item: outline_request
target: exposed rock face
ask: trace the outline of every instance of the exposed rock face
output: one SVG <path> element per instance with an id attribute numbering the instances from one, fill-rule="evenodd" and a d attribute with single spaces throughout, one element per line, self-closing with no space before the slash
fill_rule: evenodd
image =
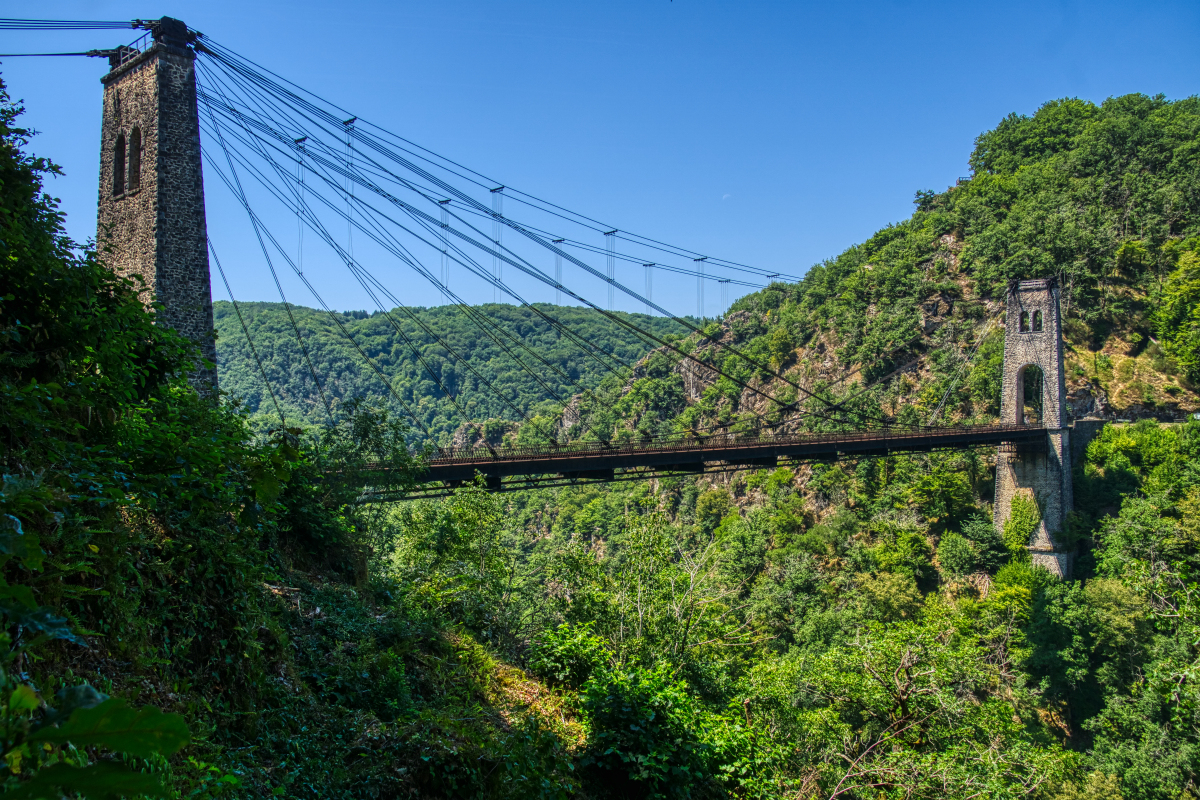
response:
<path id="1" fill-rule="evenodd" d="M 922 303 L 920 307 L 922 318 L 923 331 L 926 335 L 930 335 L 937 331 L 952 314 L 954 306 L 954 298 L 945 293 L 940 293 Z"/>
<path id="2" fill-rule="evenodd" d="M 564 408 L 560 420 L 560 426 L 563 431 L 568 430 L 579 423 L 581 419 L 580 408 L 582 395 L 575 395 Z"/>
<path id="3" fill-rule="evenodd" d="M 495 447 L 501 446 L 506 435 L 515 431 L 520 427 L 519 423 L 497 419 L 492 419 L 483 423 L 473 422 L 463 422 L 452 436 L 451 445 L 452 449 L 471 448 L 480 445 Z"/>
<path id="4" fill-rule="evenodd" d="M 704 391 L 716 381 L 718 373 L 714 370 L 689 358 L 682 357 L 668 348 L 660 347 L 650 352 L 634 365 L 621 393 L 627 394 L 637 380 L 648 377 L 647 365 L 652 358 L 659 355 L 666 355 L 675 362 L 671 370 L 682 377 L 687 398 L 691 401 L 700 400 Z M 578 421 L 579 396 L 577 395 L 564 410 L 564 417 L 571 415 L 571 420 L 566 422 L 566 428 Z M 713 346 L 706 343 L 696 347 L 692 354 L 695 358 L 703 360 L 705 351 Z M 733 335 L 723 327 L 720 342 Z"/>
<path id="5" fill-rule="evenodd" d="M 482 425 L 477 423 L 465 422 L 460 425 L 455 431 L 451 438 L 451 449 L 463 449 L 471 447 L 482 438 Z"/>
<path id="6" fill-rule="evenodd" d="M 721 335 L 719 341 L 723 344 L 740 344 L 762 330 L 754 314 L 747 310 L 741 310 L 728 315 L 723 319 Z"/>
<path id="7" fill-rule="evenodd" d="M 705 390 L 716 382 L 718 373 L 712 369 L 691 359 L 682 359 L 676 367 L 683 380 L 685 394 L 689 400 L 694 401 L 701 399 Z"/>
<path id="8" fill-rule="evenodd" d="M 1109 412 L 1109 406 L 1107 394 L 1102 387 L 1088 380 L 1083 380 L 1080 385 L 1070 390 L 1067 395 L 1066 400 L 1070 415 L 1073 419 L 1079 419 L 1087 417 L 1106 417 Z"/>

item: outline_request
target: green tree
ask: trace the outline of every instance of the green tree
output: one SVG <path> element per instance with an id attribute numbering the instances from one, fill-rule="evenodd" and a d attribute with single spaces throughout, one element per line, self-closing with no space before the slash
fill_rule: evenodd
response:
<path id="1" fill-rule="evenodd" d="M 1179 260 L 1177 269 L 1168 276 L 1162 294 L 1162 298 L 1155 314 L 1156 328 L 1169 353 L 1175 357 L 1191 381 L 1200 383 L 1200 252 L 1185 252 Z"/>

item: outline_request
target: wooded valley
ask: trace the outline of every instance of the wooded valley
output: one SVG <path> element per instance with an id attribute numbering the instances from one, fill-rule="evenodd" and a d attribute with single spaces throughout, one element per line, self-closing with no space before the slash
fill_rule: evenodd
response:
<path id="1" fill-rule="evenodd" d="M 105 269 L 102 256 L 70 242 L 42 180 L 58 168 L 34 156 L 8 95 L 0 106 L 0 429 L 4 444 L 0 520 L 4 797 L 587 798 L 1191 798 L 1200 793 L 1200 419 L 1200 130 L 1200 100 L 1126 95 L 1098 105 L 1071 99 L 1049 102 L 1030 116 L 1010 115 L 974 142 L 970 179 L 943 192 L 917 191 L 913 215 L 811 269 L 800 284 L 777 284 L 741 299 L 697 336 L 657 317 L 638 320 L 704 362 L 799 405 L 799 413 L 765 407 L 751 392 L 576 308 L 542 307 L 638 367 L 625 375 L 590 369 L 525 308 L 483 307 L 510 333 L 539 341 L 569 379 L 534 388 L 499 349 L 481 345 L 449 306 L 413 312 L 472 353 L 473 365 L 513 396 L 521 412 L 581 441 L 760 430 L 825 430 L 840 424 L 815 412 L 821 398 L 862 416 L 916 424 L 994 421 L 999 411 L 1004 290 L 1012 279 L 1055 276 L 1063 290 L 1069 400 L 1074 414 L 1110 420 L 1077 461 L 1067 539 L 1076 552 L 1074 575 L 1061 581 L 1031 564 L 1027 545 L 1041 515 L 1036 502 L 1021 504 L 999 532 L 991 521 L 994 451 L 976 450 L 839 461 L 634 483 L 492 494 L 468 485 L 446 499 L 363 503 L 359 488 L 368 464 L 391 464 L 398 489 L 420 479 L 421 444 L 448 442 L 460 424 L 382 318 L 342 314 L 388 367 L 398 393 L 421 409 L 422 435 L 310 310 L 296 311 L 318 359 L 341 384 L 331 422 L 299 363 L 285 312 L 272 303 L 242 305 L 269 377 L 284 388 L 280 420 L 260 381 L 232 306 L 218 305 L 221 403 L 197 396 L 186 381 L 195 350 L 143 308 L 135 285 Z M 495 444 L 539 442 L 543 432 L 489 399 L 413 328 L 409 332 L 445 379 L 459 381 Z M 771 367 L 757 372 L 713 343 L 729 341 Z M 816 397 L 804 400 L 776 372 Z"/>

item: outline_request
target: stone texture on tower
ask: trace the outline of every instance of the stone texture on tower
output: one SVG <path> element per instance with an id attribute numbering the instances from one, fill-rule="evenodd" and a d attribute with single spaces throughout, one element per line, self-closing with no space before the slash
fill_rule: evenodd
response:
<path id="1" fill-rule="evenodd" d="M 1008 290 L 1001 404 L 1001 423 L 1028 424 L 1024 399 L 1027 367 L 1037 367 L 1041 373 L 1041 423 L 1047 430 L 1046 444 L 1035 447 L 1001 446 L 997 460 L 994 517 L 997 530 L 1002 532 L 1011 514 L 1013 499 L 1021 494 L 1035 500 L 1041 513 L 1041 519 L 1029 543 L 1032 561 L 1061 577 L 1069 576 L 1072 555 L 1061 543 L 1064 524 L 1073 504 L 1070 430 L 1068 426 L 1058 284 L 1054 279 L 1015 281 Z"/>
<path id="2" fill-rule="evenodd" d="M 215 365 L 216 359 L 197 107 L 194 59 L 187 27 L 178 20 L 163 18 L 152 27 L 153 43 L 140 53 L 124 48 L 112 60 L 112 69 L 102 80 L 104 91 L 97 243 L 102 257 L 119 274 L 141 277 L 146 285 L 145 301 L 156 300 L 163 305 L 159 319 L 198 344 L 203 357 Z M 191 382 L 202 391 L 216 390 L 216 369 L 200 365 Z"/>

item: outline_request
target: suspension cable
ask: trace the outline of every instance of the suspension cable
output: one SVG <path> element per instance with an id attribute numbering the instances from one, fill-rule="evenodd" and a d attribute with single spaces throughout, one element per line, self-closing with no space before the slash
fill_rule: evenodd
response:
<path id="1" fill-rule="evenodd" d="M 478 202 L 458 191 L 424 169 L 387 150 L 355 127 L 350 136 L 361 139 L 368 148 L 397 163 L 438 187 L 454 193 L 469 209 L 482 211 L 493 220 L 513 229 L 540 245 L 571 261 L 592 274 L 599 275 L 594 269 L 556 247 L 530 228 L 489 210 Z M 705 363 L 654 334 L 613 316 L 573 292 L 567 293 L 642 337 L 695 362 L 703 368 L 714 372 L 786 409 L 796 407 L 794 402 L 784 403 L 758 388 L 744 382 L 715 365 Z M 643 301 L 680 324 L 698 334 L 713 347 L 725 349 L 761 370 L 835 410 L 835 404 L 818 396 L 730 344 L 717 341 L 687 321 L 674 316 L 614 280 L 609 285 L 616 285 L 625 293 Z M 358 183 L 383 199 L 401 208 L 408 215 L 423 225 L 436 225 L 440 228 L 442 223 L 396 197 L 365 176 L 361 168 L 347 169 L 328 163 L 324 167 L 345 174 L 349 183 Z M 449 232 L 505 263 L 509 263 L 526 273 L 561 290 L 563 286 L 556 280 L 552 281 L 506 247 L 492 248 L 452 227 Z M 332 117 L 296 95 L 237 64 L 218 58 L 228 67 L 265 90 L 279 96 L 282 92 L 285 98 L 299 100 L 302 107 L 329 121 Z M 390 177 L 411 190 L 416 188 L 406 181 L 384 170 Z M 875 418 L 867 421 L 889 424 L 893 421 Z M 230 113 L 244 119 L 244 115 L 229 106 Z M 850 411 L 851 415 L 864 419 L 862 412 Z M 360 151 L 355 154 L 366 161 L 366 154 Z M 372 166 L 378 169 L 382 167 L 372 160 Z"/>
<path id="2" fill-rule="evenodd" d="M 421 360 L 429 374 L 461 413 L 465 421 L 469 419 L 459 406 L 449 391 L 441 382 L 435 371 L 425 362 L 423 357 L 378 301 L 369 286 L 364 283 L 360 274 L 361 268 L 351 255 L 338 246 L 315 218 L 310 213 L 305 215 L 316 231 L 342 259 L 356 276 L 367 292 L 380 307 L 401 336 L 406 339 L 417 358 Z M 450 345 L 439 337 L 403 305 L 397 303 L 416 323 L 425 329 L 427 333 L 456 357 L 482 382 L 486 385 L 504 402 L 526 422 L 533 422 L 522 410 L 510 401 L 484 376 L 468 361 L 460 356 Z M 270 155 L 261 150 L 261 143 L 256 141 L 246 142 L 256 148 L 261 156 L 271 164 L 280 178 L 286 179 L 290 174 L 281 169 Z M 283 202 L 287 202 L 275 191 L 272 183 L 261 176 L 255 168 L 239 156 L 234 156 L 247 168 L 270 190 Z M 550 394 L 557 397 L 538 375 L 526 367 L 526 369 L 543 387 Z M 347 220 L 353 225 L 359 225 L 347 212 Z M 327 176 L 316 173 L 328 183 L 334 185 Z M 523 363 L 508 351 L 518 364 L 525 367 Z M 496 341 L 498 346 L 506 349 L 502 342 Z M 335 213 L 340 213 L 340 209 L 334 208 Z M 222 136 L 218 131 L 218 137 Z M 552 435 L 547 436 L 552 439 Z"/>
<path id="3" fill-rule="evenodd" d="M 287 423 L 284 414 L 267 375 L 262 361 L 258 353 L 247 325 L 213 245 L 211 239 L 207 239 L 208 248 L 212 255 L 242 328 L 251 352 L 256 362 L 264 384 L 280 418 L 281 426 L 286 429 Z"/>
<path id="4" fill-rule="evenodd" d="M 522 343 L 507 332 L 487 320 L 485 316 L 479 315 L 476 322 L 480 321 L 494 328 L 505 336 L 513 339 L 513 341 L 532 355 L 548 367 L 560 375 L 569 383 L 575 382 L 554 365 L 544 359 L 535 351 L 527 347 Z M 586 344 L 586 340 L 581 339 L 568 329 L 564 327 L 556 320 L 530 304 L 525 304 L 529 307 L 536 313 L 559 328 L 562 332 L 574 341 Z M 256 138 L 253 142 L 243 139 L 246 143 L 255 148 L 264 158 L 270 162 L 280 178 L 289 178 L 291 174 L 281 170 L 278 165 L 270 155 L 261 150 L 261 143 Z M 397 253 L 393 253 L 424 274 L 428 278 L 432 280 L 428 274 L 420 265 L 405 254 Z M 363 216 L 368 216 L 379 213 L 377 210 L 362 203 L 361 199 L 356 199 L 357 203 L 363 211 Z M 265 180 L 259 175 L 260 182 L 276 195 L 283 202 L 287 203 L 274 188 L 274 184 L 272 182 Z M 500 346 L 509 352 L 509 354 L 518 364 L 527 369 L 523 363 L 502 342 L 495 342 Z M 540 376 L 532 372 L 532 377 L 543 385 L 548 394 L 557 397 L 556 393 L 542 382 Z M 338 188 L 336 182 L 332 181 L 328 176 L 322 175 L 314 170 L 327 184 L 333 188 Z M 331 205 L 325 198 L 318 195 L 321 200 L 336 213 L 341 214 L 341 210 Z M 372 225 L 375 229 L 375 233 L 387 237 L 386 232 L 381 229 L 373 220 Z M 477 310 L 471 308 L 460 301 L 460 305 L 466 310 L 474 314 L 478 315 Z M 243 165 L 250 169 L 257 175 L 257 170 L 250 165 L 245 164 Z M 440 342 L 452 352 L 454 352 L 452 348 L 445 342 Z M 487 329 L 483 328 L 485 333 L 491 338 L 495 339 Z M 464 364 L 470 369 L 474 368 L 462 358 Z M 224 106 L 228 108 L 228 99 L 224 97 Z M 376 279 L 372 278 L 382 289 L 384 287 Z M 590 390 L 585 386 L 583 391 L 590 394 Z M 355 265 L 358 270 L 362 270 L 361 265 Z M 207 99 L 202 91 L 201 92 L 202 99 Z M 297 160 L 299 162 L 303 160 L 302 154 Z M 402 247 L 398 242 L 394 242 L 395 246 Z M 292 144 L 295 146 L 298 140 L 293 140 Z M 355 224 L 362 228 L 363 226 L 356 221 Z M 330 243 L 336 250 L 336 246 L 331 242 Z M 437 336 L 431 332 L 430 332 L 431 336 Z M 343 261 L 345 258 L 344 253 L 342 255 Z M 444 292 L 446 287 L 441 287 Z M 311 212 L 307 215 L 311 218 Z M 595 357 L 595 351 L 591 354 Z M 506 288 L 506 291 L 512 292 Z M 596 348 L 590 348 L 594 351 Z M 604 366 L 610 366 L 605 363 Z M 557 398 L 561 401 L 563 398 Z M 315 222 L 315 218 L 311 219 Z M 369 235 L 372 233 L 367 231 Z M 436 375 L 432 375 L 436 379 Z M 397 303 L 398 306 L 402 304 Z"/>

